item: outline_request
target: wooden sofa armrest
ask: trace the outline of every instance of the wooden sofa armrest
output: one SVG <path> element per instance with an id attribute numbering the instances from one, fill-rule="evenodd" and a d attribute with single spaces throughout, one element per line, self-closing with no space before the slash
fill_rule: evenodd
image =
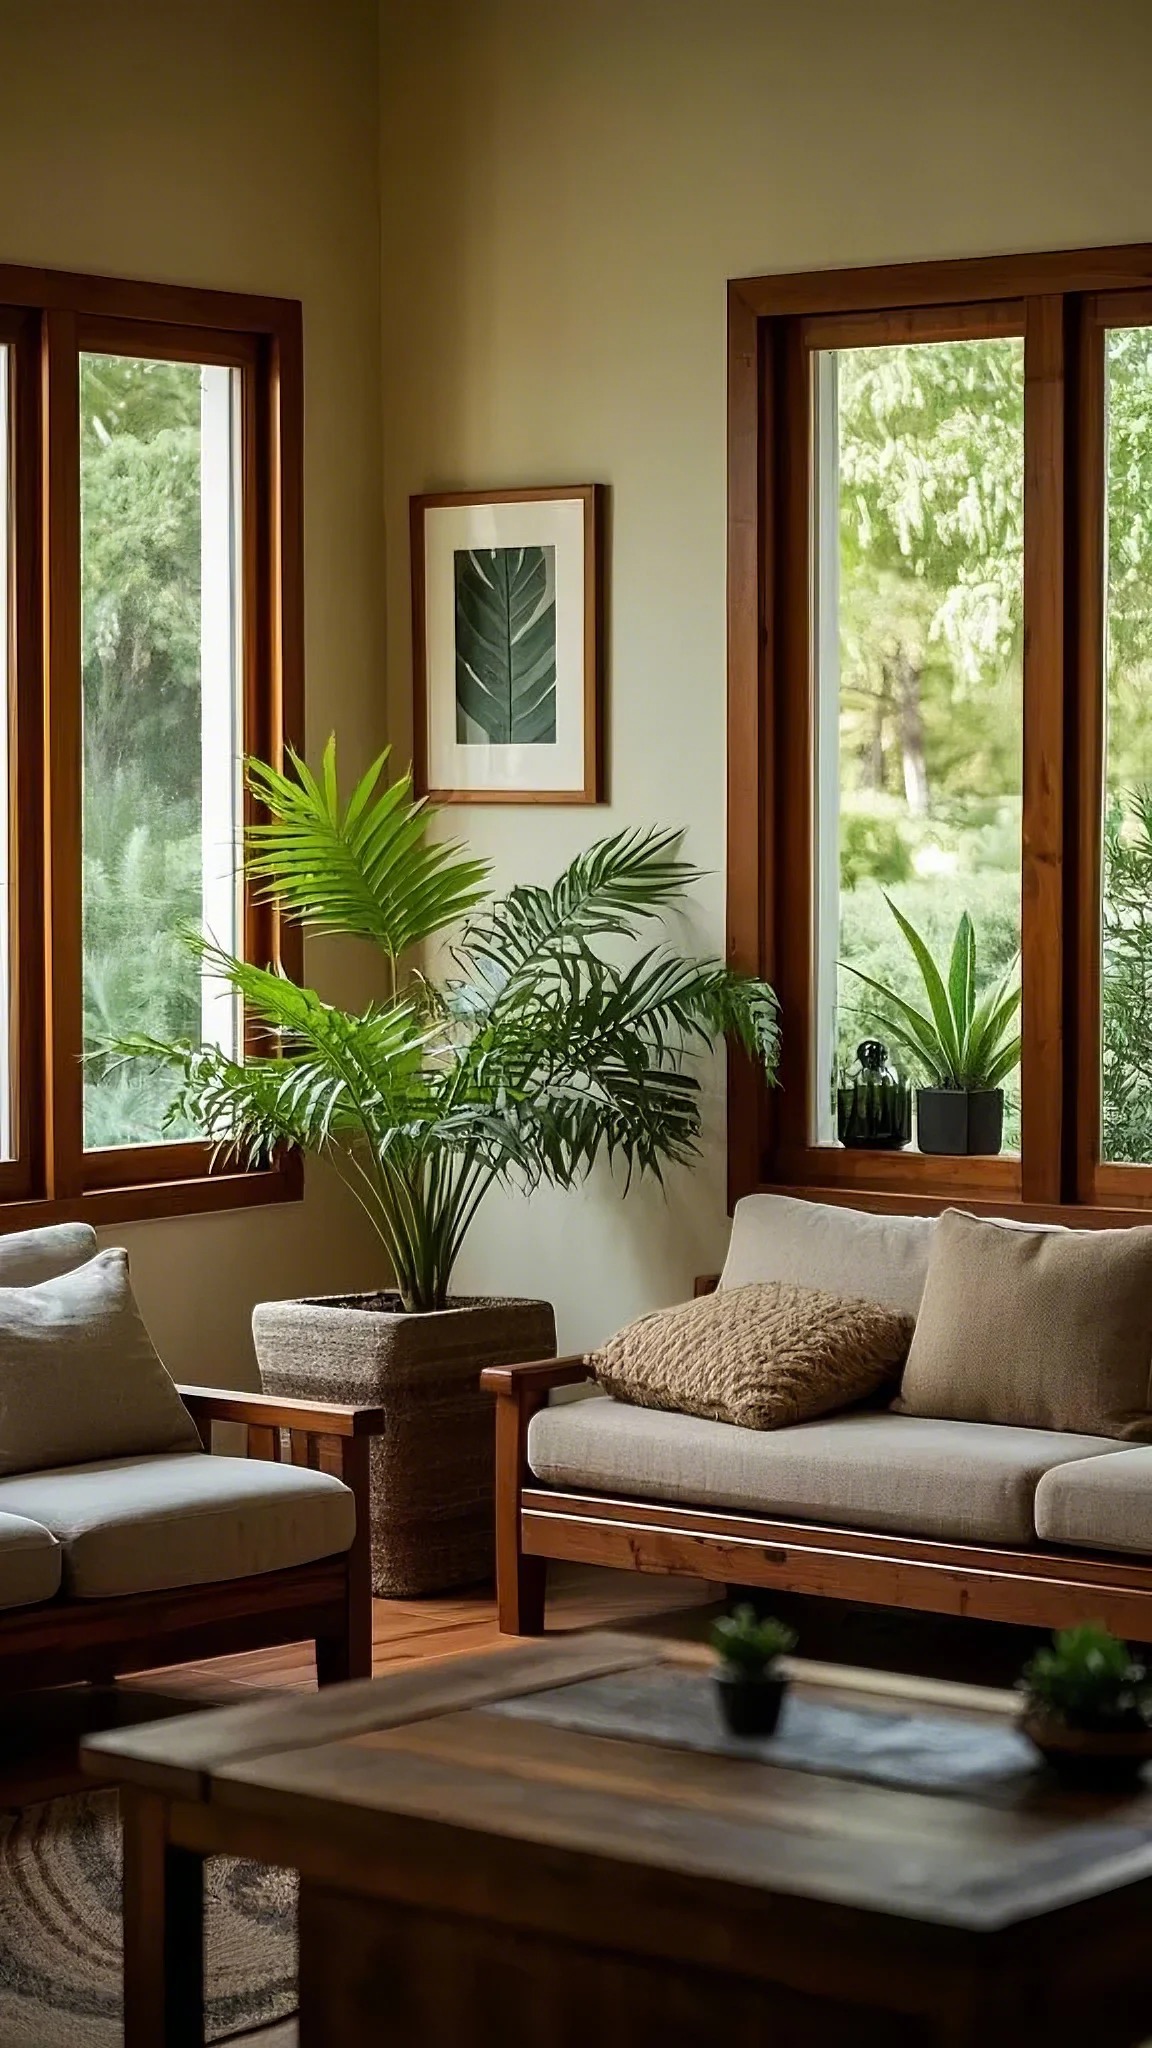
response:
<path id="1" fill-rule="evenodd" d="M 315 1434 L 344 1437 L 382 1434 L 385 1424 L 383 1409 L 306 1401 L 254 1393 L 242 1393 L 182 1384 L 177 1390 L 198 1426 L 216 1421 L 241 1423 L 265 1429 L 285 1428 Z"/>
<path id="2" fill-rule="evenodd" d="M 486 1391 L 498 1397 L 514 1399 L 519 1402 L 534 1398 L 537 1402 L 553 1388 L 580 1382 L 592 1377 L 583 1356 L 569 1355 L 561 1358 L 489 1366 L 481 1372 L 481 1385 Z"/>

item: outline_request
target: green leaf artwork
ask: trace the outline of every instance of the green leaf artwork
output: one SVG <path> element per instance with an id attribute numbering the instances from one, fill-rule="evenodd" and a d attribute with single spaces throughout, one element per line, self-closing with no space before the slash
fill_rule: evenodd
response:
<path id="1" fill-rule="evenodd" d="M 458 550 L 454 554 L 455 614 L 456 738 L 460 744 L 554 744 L 556 739 L 556 662 L 555 547 L 528 547 Z"/>

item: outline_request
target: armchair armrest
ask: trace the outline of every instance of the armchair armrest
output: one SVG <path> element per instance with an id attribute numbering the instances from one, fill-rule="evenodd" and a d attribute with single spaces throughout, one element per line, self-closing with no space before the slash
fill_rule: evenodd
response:
<path id="1" fill-rule="evenodd" d="M 481 1372 L 481 1386 L 495 1396 L 522 1401 L 535 1396 L 537 1404 L 553 1388 L 586 1380 L 592 1377 L 583 1356 L 569 1355 L 561 1358 L 489 1366 Z"/>
<path id="2" fill-rule="evenodd" d="M 377 1407 L 358 1407 L 299 1400 L 254 1393 L 239 1393 L 183 1384 L 177 1389 L 198 1427 L 215 1421 L 240 1423 L 267 1429 L 285 1428 L 315 1434 L 344 1437 L 380 1435 L 385 1427 L 384 1409 Z"/>

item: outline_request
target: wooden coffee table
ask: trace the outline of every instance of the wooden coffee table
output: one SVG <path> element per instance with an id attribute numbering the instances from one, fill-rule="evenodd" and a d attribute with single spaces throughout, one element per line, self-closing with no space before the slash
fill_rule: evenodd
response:
<path id="1" fill-rule="evenodd" d="M 938 2048 L 1073 2044 L 1128 2048 L 1152 2034 L 1152 1787 L 1124 1796 L 1061 1792 L 1013 1732 L 1009 1696 L 802 1665 L 777 1740 L 762 1750 L 724 1744 L 701 1652 L 657 1641 L 605 1633 L 515 1647 L 279 1703 L 230 1708 L 91 1738 L 85 1765 L 124 1784 L 126 2048 L 198 2048 L 202 2040 L 201 1858 L 222 1851 L 300 1870 L 300 2048 L 714 2048 Z"/>

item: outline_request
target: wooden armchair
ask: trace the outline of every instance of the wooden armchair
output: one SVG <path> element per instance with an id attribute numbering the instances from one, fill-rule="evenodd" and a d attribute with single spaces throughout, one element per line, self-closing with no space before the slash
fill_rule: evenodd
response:
<path id="1" fill-rule="evenodd" d="M 370 1439 L 384 1429 L 383 1411 L 184 1386 L 179 1390 L 209 1453 L 215 1424 L 238 1425 L 246 1431 L 248 1457 L 293 1464 L 335 1476 L 351 1489 L 356 1503 L 356 1533 L 348 1551 L 292 1568 L 156 1591 L 80 1599 L 64 1594 L 38 1605 L 0 1612 L 0 1691 L 84 1680 L 109 1681 L 118 1674 L 304 1640 L 314 1640 L 319 1684 L 372 1675 L 372 1628 L 368 1468 Z"/>

